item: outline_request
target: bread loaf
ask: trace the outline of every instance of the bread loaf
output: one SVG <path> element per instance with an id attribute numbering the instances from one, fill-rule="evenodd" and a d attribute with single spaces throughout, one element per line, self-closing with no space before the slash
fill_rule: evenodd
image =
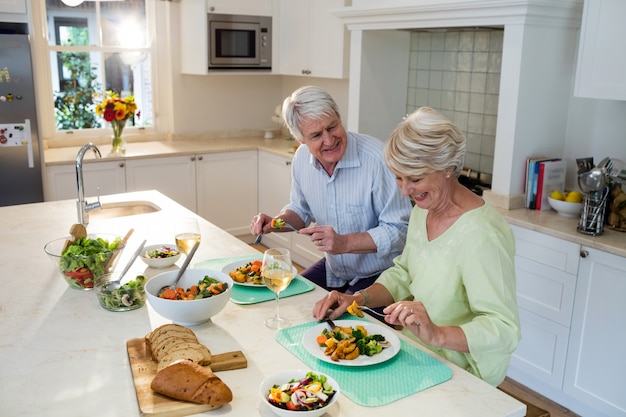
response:
<path id="1" fill-rule="evenodd" d="M 214 406 L 220 406 L 228 403 L 232 401 L 232 392 L 228 386 L 220 379 L 211 372 L 203 367 L 191 361 L 183 359 L 174 362 L 157 372 L 157 373 L 151 384 L 151 389 L 156 392 L 175 399 Z"/>
<path id="2" fill-rule="evenodd" d="M 206 346 L 199 342 L 193 331 L 186 327 L 175 324 L 167 324 L 159 327 L 145 336 L 147 349 L 152 359 L 158 362 L 157 367 L 157 371 L 159 371 L 178 359 L 187 359 L 202 365 L 208 365 L 211 360 L 211 352 Z"/>

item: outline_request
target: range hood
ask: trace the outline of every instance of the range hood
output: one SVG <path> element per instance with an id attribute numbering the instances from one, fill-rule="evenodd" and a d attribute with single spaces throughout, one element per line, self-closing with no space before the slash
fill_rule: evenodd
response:
<path id="1" fill-rule="evenodd" d="M 578 34 L 582 13 L 582 0 L 473 0 L 461 1 L 437 0 L 413 1 L 391 0 L 384 2 L 369 0 L 353 0 L 352 5 L 330 11 L 343 21 L 351 33 L 349 100 L 347 127 L 357 131 L 366 120 L 375 120 L 390 131 L 398 122 L 397 115 L 406 111 L 406 84 L 402 86 L 405 77 L 407 30 L 490 26 L 504 29 L 504 38 L 492 187 L 484 196 L 493 205 L 508 209 L 523 207 L 525 161 L 528 156 L 536 154 L 561 155 L 564 149 L 567 115 L 573 82 Z"/>

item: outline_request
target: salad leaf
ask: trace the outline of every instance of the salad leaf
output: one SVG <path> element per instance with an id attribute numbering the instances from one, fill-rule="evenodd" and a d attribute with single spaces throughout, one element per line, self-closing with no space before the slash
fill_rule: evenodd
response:
<path id="1" fill-rule="evenodd" d="M 122 241 L 120 237 L 110 242 L 102 238 L 92 238 L 86 237 L 80 238 L 63 250 L 60 261 L 60 269 L 65 272 L 72 271 L 82 268 L 88 268 L 92 273 L 94 277 L 98 277 L 106 273 L 105 268 L 109 260 Z"/>

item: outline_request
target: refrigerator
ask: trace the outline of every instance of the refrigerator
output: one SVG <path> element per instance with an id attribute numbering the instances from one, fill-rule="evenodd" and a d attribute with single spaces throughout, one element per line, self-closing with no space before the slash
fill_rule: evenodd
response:
<path id="1" fill-rule="evenodd" d="M 43 201 L 43 186 L 41 152 L 39 140 L 29 37 L 26 29 L 21 24 L 0 22 L 0 206 L 31 203 Z"/>

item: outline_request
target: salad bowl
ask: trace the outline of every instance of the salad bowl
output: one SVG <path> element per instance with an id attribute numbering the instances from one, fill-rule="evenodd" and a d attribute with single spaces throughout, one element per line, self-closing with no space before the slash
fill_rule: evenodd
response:
<path id="1" fill-rule="evenodd" d="M 101 276 L 114 270 L 124 248 L 121 236 L 113 234 L 89 234 L 85 237 L 78 239 L 73 243 L 67 244 L 72 240 L 71 236 L 50 241 L 44 247 L 45 252 L 58 269 L 61 276 L 68 284 L 72 288 L 86 290 L 94 289 L 95 280 Z"/>
<path id="2" fill-rule="evenodd" d="M 316 417 L 323 415 L 337 401 L 340 391 L 337 381 L 327 375 L 314 371 L 302 369 L 293 369 L 279 372 L 268 377 L 260 384 L 259 393 L 262 400 L 278 417 L 293 417 L 297 416 Z M 307 393 L 303 396 L 292 395 L 296 391 L 303 391 Z M 315 383 L 319 379 L 324 381 L 323 387 Z M 302 384 L 296 382 L 289 384 L 293 381 L 298 381 Z M 309 398 L 317 401 L 309 400 Z M 283 393 L 289 397 L 284 396 Z"/>
<path id="3" fill-rule="evenodd" d="M 95 284 L 95 291 L 101 307 L 110 311 L 128 311 L 140 308 L 145 304 L 146 298 L 144 284 L 147 279 L 142 273 L 133 270 L 124 273 L 119 271 L 105 274 L 96 279 Z"/>

